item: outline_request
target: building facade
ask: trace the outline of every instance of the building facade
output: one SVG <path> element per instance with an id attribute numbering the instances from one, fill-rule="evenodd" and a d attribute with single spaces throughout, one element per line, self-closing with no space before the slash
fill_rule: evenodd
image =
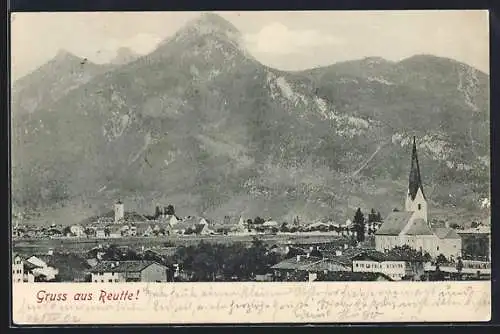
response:
<path id="1" fill-rule="evenodd" d="M 20 255 L 15 253 L 12 256 L 12 283 L 31 283 L 35 282 L 35 276 L 33 272 L 34 268 L 35 269 L 39 267 L 27 261 Z"/>
<path id="2" fill-rule="evenodd" d="M 406 279 L 409 280 L 419 280 L 425 274 L 425 263 L 423 257 L 417 256 L 413 256 L 409 254 L 382 253 L 374 251 L 376 252 L 364 252 L 357 255 L 353 258 L 352 264 L 353 272 L 362 272 L 381 273 L 388 276 L 395 281 Z"/>
<path id="3" fill-rule="evenodd" d="M 426 252 L 433 257 L 437 257 L 441 254 L 448 258 L 456 258 L 461 256 L 462 250 L 462 241 L 458 234 L 452 229 L 448 227 L 440 228 L 433 228 L 428 221 L 428 203 L 423 190 L 422 182 L 417 154 L 416 144 L 414 137 L 408 190 L 405 202 L 405 211 L 396 211 L 389 214 L 375 234 L 375 247 L 377 251 L 383 252 L 397 247 L 406 245 L 416 250 Z"/>
<path id="4" fill-rule="evenodd" d="M 167 267 L 154 261 L 103 261 L 91 269 L 91 282 L 96 283 L 112 283 L 135 282 L 167 282 Z"/>

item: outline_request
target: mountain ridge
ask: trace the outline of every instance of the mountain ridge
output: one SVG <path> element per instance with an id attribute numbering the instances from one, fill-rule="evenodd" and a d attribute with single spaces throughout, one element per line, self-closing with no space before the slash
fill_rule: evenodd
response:
<path id="1" fill-rule="evenodd" d="M 155 203 L 173 203 L 181 211 L 221 218 L 227 213 L 290 219 L 298 215 L 308 220 L 328 216 L 338 219 L 348 216 L 356 206 L 375 207 L 381 211 L 391 210 L 404 197 L 406 173 L 409 161 L 408 138 L 416 134 L 421 138 L 421 154 L 423 179 L 436 188 L 429 191 L 437 204 L 471 206 L 487 194 L 489 140 L 484 131 L 487 111 L 469 115 L 475 102 L 489 96 L 480 85 L 478 91 L 470 90 L 470 105 L 466 103 L 455 76 L 443 83 L 451 98 L 422 84 L 430 74 L 424 71 L 408 80 L 407 73 L 383 67 L 375 70 L 392 74 L 390 78 L 351 74 L 349 68 L 332 74 L 326 70 L 316 76 L 317 69 L 300 73 L 276 70 L 261 64 L 233 39 L 237 34 L 212 16 L 205 16 L 190 23 L 148 55 L 98 75 L 36 112 L 38 118 L 23 117 L 16 125 L 13 141 L 13 186 L 20 190 L 13 193 L 17 206 L 45 208 L 58 203 L 80 207 L 90 214 L 103 209 L 118 196 L 132 205 L 133 209 L 149 211 Z M 476 139 L 473 147 L 461 133 L 462 128 Z M 473 162 L 479 157 L 486 159 L 484 164 Z M 484 110 L 484 104 L 476 103 L 477 110 Z M 450 190 L 459 198 L 449 199 Z M 458 95 L 465 101 L 453 101 Z M 78 124 L 77 128 L 65 124 Z"/>

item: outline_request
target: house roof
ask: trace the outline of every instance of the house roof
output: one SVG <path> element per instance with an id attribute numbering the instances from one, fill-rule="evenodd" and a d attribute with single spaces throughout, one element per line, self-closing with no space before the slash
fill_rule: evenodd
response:
<path id="1" fill-rule="evenodd" d="M 208 229 L 208 226 L 205 224 L 196 224 L 194 228 L 196 234 L 197 234 L 201 233 L 204 229 Z"/>
<path id="2" fill-rule="evenodd" d="M 180 218 L 174 215 L 161 215 L 155 219 L 159 222 L 163 222 L 166 223 L 170 221 L 170 220 L 174 218 L 178 221 L 180 220 Z"/>
<path id="3" fill-rule="evenodd" d="M 363 272 L 358 272 L 340 271 L 334 272 L 336 271 L 331 271 L 324 275 L 318 275 L 317 281 L 375 281 L 379 279 L 383 279 L 388 281 L 392 281 L 392 279 L 386 275 L 381 273 Z"/>
<path id="4" fill-rule="evenodd" d="M 37 268 L 42 268 L 42 267 L 37 265 L 30 262 L 25 261 L 24 260 L 23 265 L 25 271 L 30 271 Z"/>
<path id="5" fill-rule="evenodd" d="M 125 212 L 124 215 L 124 221 L 131 222 L 141 222 L 150 221 L 145 216 L 136 212 Z"/>
<path id="6" fill-rule="evenodd" d="M 408 262 L 417 261 L 424 261 L 423 255 L 416 251 L 412 251 L 403 249 L 394 249 L 384 253 L 373 250 L 366 250 L 353 257 L 353 260 L 357 260 L 370 259 L 377 262 L 392 261 L 403 261 Z"/>
<path id="7" fill-rule="evenodd" d="M 457 232 L 454 229 L 450 228 L 443 228 L 439 227 L 441 228 L 434 228 L 433 231 L 436 236 L 441 239 L 461 239 L 461 238 Z"/>
<path id="8" fill-rule="evenodd" d="M 158 255 L 163 257 L 168 256 L 173 256 L 175 253 L 177 249 L 177 247 L 161 247 L 163 248 L 147 249 L 143 252 L 148 252 L 155 253 Z"/>
<path id="9" fill-rule="evenodd" d="M 317 257 L 311 257 L 301 256 L 300 260 L 298 262 L 296 257 L 290 258 L 282 261 L 271 267 L 272 269 L 293 270 L 307 270 L 307 267 L 318 262 L 322 261 L 322 259 Z"/>
<path id="10" fill-rule="evenodd" d="M 245 229 L 246 228 L 242 225 L 237 223 L 221 223 L 223 224 L 218 223 L 220 224 L 215 224 L 212 228 L 215 230 L 221 229 L 222 230 L 237 231 L 241 231 Z"/>
<path id="11" fill-rule="evenodd" d="M 193 228 L 198 224 L 204 219 L 203 217 L 193 216 L 189 216 L 180 221 L 173 226 L 173 229 L 178 230 L 186 229 L 190 227 Z"/>
<path id="12" fill-rule="evenodd" d="M 102 261 L 90 270 L 93 272 L 140 272 L 154 263 L 158 264 L 154 261 Z"/>
<path id="13" fill-rule="evenodd" d="M 188 221 L 181 221 L 174 225 L 172 227 L 173 230 L 186 230 L 190 228 L 195 228 L 198 222 L 196 222 L 196 223 L 190 220 Z"/>
<path id="14" fill-rule="evenodd" d="M 433 233 L 426 221 L 422 219 L 414 219 L 410 227 L 406 232 L 406 235 L 432 235 Z"/>
<path id="15" fill-rule="evenodd" d="M 386 218 L 380 228 L 377 230 L 376 235 L 398 235 L 405 227 L 413 214 L 413 212 L 391 212 Z"/>
<path id="16" fill-rule="evenodd" d="M 346 263 L 342 261 L 337 261 L 337 259 L 324 259 L 320 261 L 312 264 L 307 267 L 307 270 L 312 271 L 325 271 L 323 270 L 332 271 L 350 271 L 351 269 L 350 263 Z"/>

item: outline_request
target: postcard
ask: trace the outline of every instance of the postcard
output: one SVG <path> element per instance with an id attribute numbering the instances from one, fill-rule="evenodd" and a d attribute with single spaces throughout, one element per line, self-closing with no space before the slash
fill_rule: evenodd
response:
<path id="1" fill-rule="evenodd" d="M 434 322 L 489 321 L 491 317 L 491 270 L 489 32 L 487 11 L 352 11 L 263 12 L 107 12 L 11 13 L 11 245 L 12 318 L 14 325 L 129 324 L 324 323 Z"/>

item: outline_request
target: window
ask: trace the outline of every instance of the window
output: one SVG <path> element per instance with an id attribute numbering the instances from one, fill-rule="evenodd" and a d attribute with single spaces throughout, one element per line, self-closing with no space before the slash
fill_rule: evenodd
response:
<path id="1" fill-rule="evenodd" d="M 94 280 L 95 283 L 97 283 L 97 280 Z"/>
<path id="2" fill-rule="evenodd" d="M 119 282 L 119 280 L 117 279 L 115 279 L 115 282 Z"/>
<path id="3" fill-rule="evenodd" d="M 108 282 L 110 282 L 110 283 L 114 281 L 111 279 L 109 279 Z"/>
<path id="4" fill-rule="evenodd" d="M 104 280 L 101 280 L 101 283 L 104 283 Z"/>
<path id="5" fill-rule="evenodd" d="M 114 276 L 114 272 L 111 272 L 111 276 Z"/>
<path id="6" fill-rule="evenodd" d="M 418 210 L 421 210 L 421 204 L 418 204 Z"/>
<path id="7" fill-rule="evenodd" d="M 437 246 L 437 251 L 439 251 L 439 246 Z"/>
<path id="8" fill-rule="evenodd" d="M 15 274 L 15 270 L 13 270 L 13 274 Z"/>

